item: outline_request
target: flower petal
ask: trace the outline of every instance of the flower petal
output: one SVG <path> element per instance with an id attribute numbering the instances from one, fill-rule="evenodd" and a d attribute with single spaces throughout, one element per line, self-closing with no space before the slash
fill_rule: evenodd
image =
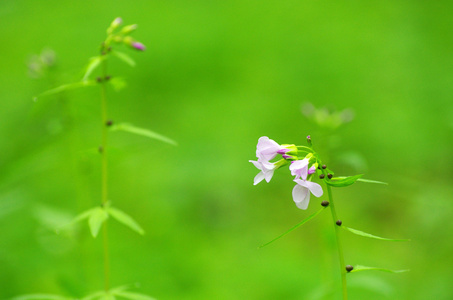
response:
<path id="1" fill-rule="evenodd" d="M 310 191 L 314 196 L 319 197 L 323 195 L 323 191 L 321 186 L 318 184 L 313 182 L 307 181 L 306 180 L 306 185 L 305 185 Z"/>
<path id="2" fill-rule="evenodd" d="M 251 162 L 254 166 L 260 170 L 264 169 L 263 168 L 262 165 L 259 161 L 255 161 L 249 160 L 249 162 Z"/>
<path id="3" fill-rule="evenodd" d="M 265 172 L 264 173 L 264 177 L 266 181 L 266 182 L 270 182 L 271 178 L 273 177 L 274 171 L 275 170 L 269 170 Z"/>
<path id="4" fill-rule="evenodd" d="M 260 182 L 265 178 L 265 176 L 264 172 L 261 172 L 257 174 L 254 179 L 254 185 L 256 185 Z"/>
<path id="5" fill-rule="evenodd" d="M 309 191 L 307 188 L 297 184 L 293 189 L 292 193 L 293 197 L 293 201 L 295 202 L 297 207 L 305 210 L 308 206 L 310 195 Z"/>

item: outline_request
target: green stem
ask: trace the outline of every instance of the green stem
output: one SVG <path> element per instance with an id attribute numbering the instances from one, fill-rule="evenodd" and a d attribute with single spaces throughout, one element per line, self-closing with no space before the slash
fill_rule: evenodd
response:
<path id="1" fill-rule="evenodd" d="M 330 204 L 329 205 L 331 209 L 331 212 L 333 224 L 335 231 L 337 245 L 339 257 L 340 265 L 341 278 L 342 282 L 342 286 L 343 300 L 347 300 L 347 290 L 346 269 L 344 259 L 343 250 L 340 237 L 340 229 L 338 225 L 336 225 L 336 221 L 338 220 L 334 204 L 333 199 L 331 188 L 327 183 L 326 185 Z"/>
<path id="2" fill-rule="evenodd" d="M 101 205 L 104 206 L 108 203 L 108 170 L 107 149 L 107 145 L 108 133 L 106 124 L 107 120 L 107 109 L 106 86 L 105 79 L 107 71 L 107 66 L 105 58 L 102 62 L 102 74 L 103 76 L 101 84 L 101 101 L 102 133 L 101 155 L 102 165 L 102 188 Z M 110 285 L 110 267 L 109 252 L 108 233 L 107 222 L 103 222 L 103 237 L 104 259 L 104 283 L 105 291 L 108 292 Z"/>

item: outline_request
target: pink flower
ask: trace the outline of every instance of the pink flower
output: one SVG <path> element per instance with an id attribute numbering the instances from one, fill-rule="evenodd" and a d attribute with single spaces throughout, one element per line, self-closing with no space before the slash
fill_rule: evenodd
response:
<path id="1" fill-rule="evenodd" d="M 306 158 L 302 160 L 292 161 L 290 166 L 291 174 L 292 175 L 297 177 L 295 179 L 303 178 L 301 179 L 306 180 L 307 178 L 308 172 L 308 168 L 309 160 Z"/>
<path id="2" fill-rule="evenodd" d="M 259 160 L 268 161 L 274 158 L 277 154 L 283 147 L 281 146 L 273 140 L 265 136 L 259 138 L 257 146 L 256 155 Z"/>

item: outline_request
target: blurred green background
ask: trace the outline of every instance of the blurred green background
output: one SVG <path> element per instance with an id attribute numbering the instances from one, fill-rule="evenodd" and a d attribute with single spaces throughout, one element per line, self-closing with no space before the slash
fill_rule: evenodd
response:
<path id="1" fill-rule="evenodd" d="M 126 24 L 140 24 L 133 36 L 148 46 L 144 53 L 122 48 L 138 62 L 134 69 L 116 60 L 109 65 L 111 75 L 125 77 L 129 86 L 119 92 L 109 90 L 109 116 L 116 122 L 124 121 L 160 132 L 178 141 L 178 147 L 121 132 L 110 134 L 110 196 L 113 204 L 132 215 L 147 230 L 144 238 L 115 222 L 110 222 L 111 285 L 141 283 L 137 291 L 162 299 L 333 299 L 328 286 L 339 280 L 338 263 L 328 212 L 260 251 L 256 249 L 318 209 L 321 200 L 313 197 L 307 212 L 297 209 L 290 194 L 294 184 L 287 170 L 278 170 L 271 182 L 252 186 L 257 170 L 247 160 L 254 159 L 257 139 L 264 134 L 280 143 L 305 144 L 305 136 L 311 134 L 314 145 L 337 175 L 365 174 L 366 178 L 389 182 L 388 186 L 358 183 L 348 188 L 334 190 L 338 213 L 345 225 L 382 236 L 413 239 L 410 243 L 390 243 L 342 233 L 346 263 L 411 270 L 402 274 L 363 272 L 348 275 L 350 299 L 453 299 L 452 219 L 453 73 L 453 30 L 451 1 L 145 1 L 107 1 L 5 0 L 0 2 L 1 37 L 0 184 L 0 299 L 36 292 L 79 297 L 103 288 L 102 239 L 92 239 L 85 222 L 73 230 L 56 235 L 53 228 L 100 202 L 100 159 L 96 151 L 100 141 L 100 114 L 99 91 L 96 87 L 70 91 L 33 102 L 32 97 L 59 84 L 78 81 L 89 58 L 97 54 L 99 44 L 105 37 L 105 30 L 115 17 L 121 16 Z M 27 67 L 31 58 L 48 47 L 58 55 L 55 67 L 32 79 Z M 340 114 L 351 122 L 335 124 Z"/>

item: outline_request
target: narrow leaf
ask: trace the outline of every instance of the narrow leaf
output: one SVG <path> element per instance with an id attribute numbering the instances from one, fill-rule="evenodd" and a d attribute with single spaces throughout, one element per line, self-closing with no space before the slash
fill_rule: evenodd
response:
<path id="1" fill-rule="evenodd" d="M 91 215 L 97 208 L 92 208 L 90 209 L 85 211 L 75 217 L 72 221 L 67 224 L 65 224 L 56 228 L 56 232 L 58 235 L 60 231 L 65 229 L 81 221 L 90 217 Z"/>
<path id="2" fill-rule="evenodd" d="M 357 175 L 348 177 L 335 177 L 330 180 L 326 180 L 326 183 L 332 186 L 337 187 L 343 187 L 351 185 L 357 181 L 363 174 L 361 174 Z"/>
<path id="3" fill-rule="evenodd" d="M 59 93 L 64 91 L 83 87 L 92 86 L 96 84 L 96 81 L 92 80 L 88 80 L 90 81 L 83 81 L 69 84 L 65 84 L 50 90 L 48 90 L 42 93 L 33 99 L 36 101 L 36 99 L 40 97 L 47 96 Z"/>
<path id="4" fill-rule="evenodd" d="M 112 293 L 117 296 L 132 300 L 156 300 L 156 299 L 144 294 L 137 293 L 133 292 L 125 291 L 116 291 Z"/>
<path id="5" fill-rule="evenodd" d="M 360 178 L 359 177 L 356 181 L 364 182 L 366 183 L 370 183 L 381 184 L 388 185 L 388 183 L 379 181 L 372 180 Z M 332 178 L 332 180 L 339 180 L 347 178 L 348 177 L 334 177 L 336 178 Z"/>
<path id="6" fill-rule="evenodd" d="M 142 235 L 145 233 L 144 231 L 136 221 L 131 217 L 122 211 L 118 209 L 112 207 L 108 207 L 110 208 L 107 208 L 108 214 L 121 223 L 122 223 L 130 228 L 135 231 Z"/>
<path id="7" fill-rule="evenodd" d="M 63 297 L 58 295 L 46 294 L 31 294 L 27 295 L 24 295 L 15 297 L 10 300 L 68 300 L 71 298 Z"/>
<path id="8" fill-rule="evenodd" d="M 132 67 L 135 67 L 136 63 L 135 62 L 130 56 L 125 53 L 121 52 L 114 50 L 116 51 L 112 51 L 111 53 L 124 62 Z"/>
<path id="9" fill-rule="evenodd" d="M 388 185 L 388 183 L 379 181 L 372 180 L 359 178 L 357 181 L 369 183 L 381 184 Z"/>
<path id="10" fill-rule="evenodd" d="M 264 247 L 283 237 L 307 222 L 315 217 L 322 212 L 325 208 L 325 206 L 318 211 L 312 214 L 294 226 L 282 234 L 272 240 L 271 241 L 264 244 L 257 248 L 259 248 L 259 249 Z"/>
<path id="11" fill-rule="evenodd" d="M 410 271 L 409 269 L 401 270 L 392 270 L 383 268 L 375 267 L 364 266 L 360 265 L 356 265 L 350 273 L 362 271 L 373 270 L 382 271 L 392 273 L 401 273 Z"/>
<path id="12" fill-rule="evenodd" d="M 125 123 L 120 123 L 122 124 L 115 125 L 111 127 L 112 132 L 113 131 L 117 131 L 119 130 L 124 131 L 135 134 L 145 136 L 150 138 L 159 140 L 176 146 L 177 144 L 175 141 L 167 137 L 160 134 L 154 132 L 150 130 L 137 127 L 131 124 Z"/>
<path id="13" fill-rule="evenodd" d="M 340 228 L 344 229 L 353 233 L 357 235 L 363 236 L 365 237 L 372 238 L 380 240 L 391 241 L 410 241 L 410 239 L 393 239 L 385 238 L 373 235 L 359 230 L 354 229 L 341 225 Z"/>
<path id="14" fill-rule="evenodd" d="M 87 65 L 85 73 L 82 79 L 82 81 L 86 81 L 88 78 L 92 73 L 100 64 L 104 59 L 104 57 L 102 56 L 91 57 L 89 64 Z"/>
<path id="15" fill-rule="evenodd" d="M 108 216 L 108 214 L 104 208 L 98 207 L 92 213 L 88 221 L 91 233 L 92 233 L 93 237 L 95 237 L 98 235 L 101 225 L 107 220 Z"/>

